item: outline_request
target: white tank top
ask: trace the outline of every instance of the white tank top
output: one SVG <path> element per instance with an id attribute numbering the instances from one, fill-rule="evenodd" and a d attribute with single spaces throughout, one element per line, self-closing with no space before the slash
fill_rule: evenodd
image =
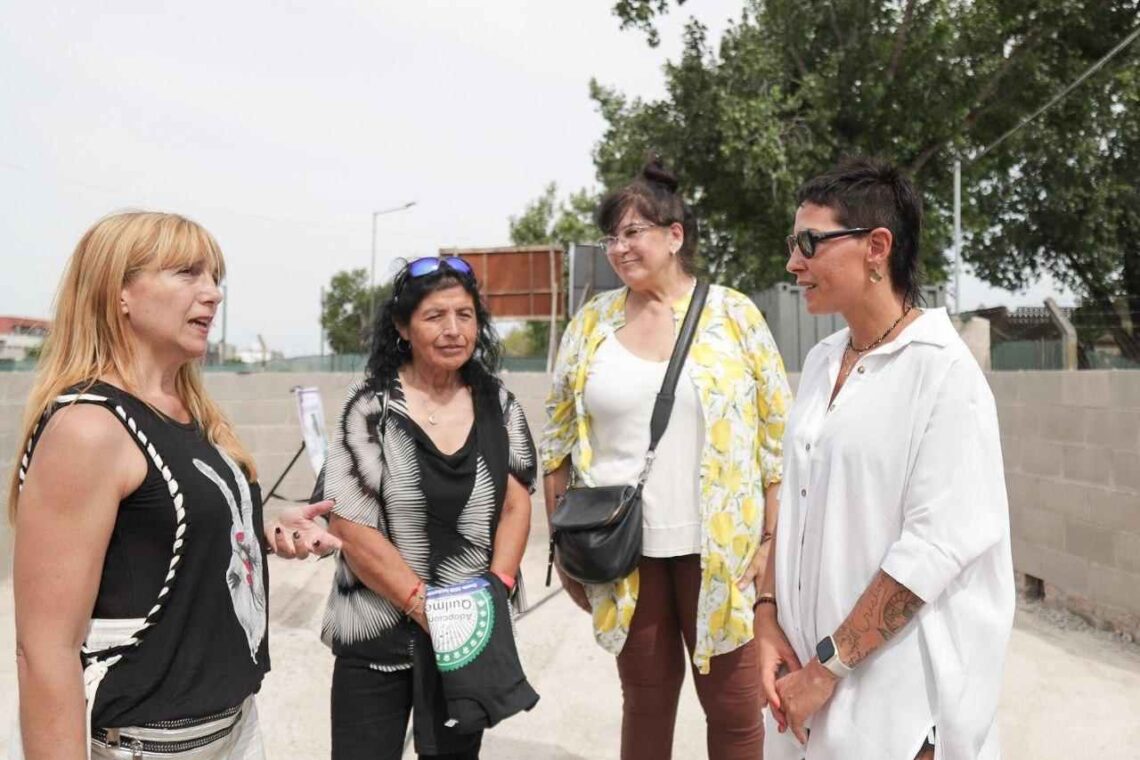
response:
<path id="1" fill-rule="evenodd" d="M 584 402 L 590 421 L 590 443 L 593 450 L 591 473 L 597 485 L 633 484 L 640 474 L 649 445 L 651 413 L 668 364 L 646 360 L 635 355 L 613 335 L 601 343 L 590 366 L 584 391 Z M 686 365 L 679 376 L 673 410 L 665 433 L 658 445 L 656 459 L 643 494 L 643 556 L 670 557 L 701 553 L 700 463 L 704 442 L 704 419 L 695 388 Z"/>

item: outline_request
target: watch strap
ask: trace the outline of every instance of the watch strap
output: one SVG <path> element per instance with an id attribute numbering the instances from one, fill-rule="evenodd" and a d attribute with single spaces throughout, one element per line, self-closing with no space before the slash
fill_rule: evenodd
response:
<path id="1" fill-rule="evenodd" d="M 827 660 L 820 659 L 821 664 L 834 675 L 838 678 L 842 679 L 851 673 L 853 669 L 844 663 L 840 659 L 837 646 L 832 636 L 828 636 L 825 640 L 829 640 L 832 654 Z"/>

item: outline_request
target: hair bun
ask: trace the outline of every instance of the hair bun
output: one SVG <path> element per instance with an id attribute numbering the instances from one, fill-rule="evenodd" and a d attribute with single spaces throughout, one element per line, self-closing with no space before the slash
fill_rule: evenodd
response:
<path id="1" fill-rule="evenodd" d="M 677 177 L 665 167 L 659 156 L 652 153 L 641 171 L 641 175 L 646 181 L 664 186 L 671 192 L 676 192 L 679 185 Z"/>

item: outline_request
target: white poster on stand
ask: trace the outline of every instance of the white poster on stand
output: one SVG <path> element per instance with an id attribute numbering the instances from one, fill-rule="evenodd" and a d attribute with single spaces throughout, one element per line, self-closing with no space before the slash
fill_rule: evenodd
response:
<path id="1" fill-rule="evenodd" d="M 303 387 L 297 386 L 294 390 L 298 406 L 298 416 L 301 424 L 303 439 L 305 446 L 314 474 L 319 474 L 324 462 L 327 450 L 327 442 L 322 401 L 319 390 L 314 387 Z"/>

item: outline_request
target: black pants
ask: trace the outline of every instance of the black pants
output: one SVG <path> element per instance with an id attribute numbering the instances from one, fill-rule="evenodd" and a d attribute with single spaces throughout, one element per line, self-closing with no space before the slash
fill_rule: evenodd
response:
<path id="1" fill-rule="evenodd" d="M 331 692 L 332 760 L 400 760 L 403 753 L 405 736 L 413 703 L 413 671 L 383 672 L 372 669 L 363 661 L 339 657 L 335 661 Z M 478 748 L 471 752 L 429 756 L 441 760 L 478 760 Z"/>

